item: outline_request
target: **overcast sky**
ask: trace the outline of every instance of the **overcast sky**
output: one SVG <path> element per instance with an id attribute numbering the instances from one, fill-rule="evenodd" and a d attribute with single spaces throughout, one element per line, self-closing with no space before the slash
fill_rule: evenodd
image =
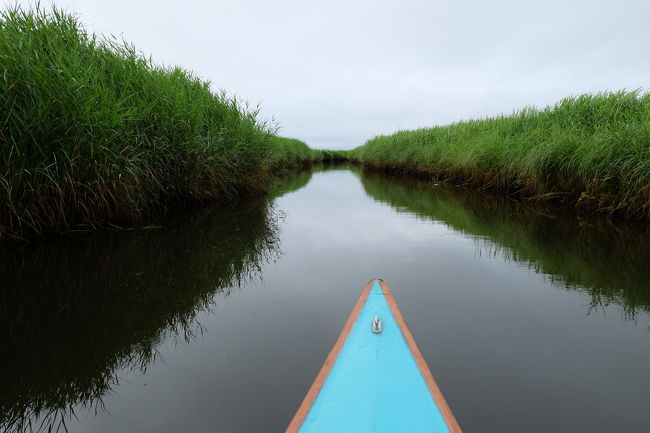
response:
<path id="1" fill-rule="evenodd" d="M 59 0 L 54 3 L 77 14 L 91 31 L 120 35 L 162 65 L 180 65 L 211 81 L 214 87 L 262 105 L 264 118 L 274 117 L 281 125 L 281 134 L 299 138 L 318 148 L 353 148 L 374 135 L 508 112 L 528 105 L 545 106 L 569 95 L 607 90 L 649 88 L 650 76 L 650 0 L 552 0 L 432 1 L 332 0 L 319 1 L 185 0 Z"/>

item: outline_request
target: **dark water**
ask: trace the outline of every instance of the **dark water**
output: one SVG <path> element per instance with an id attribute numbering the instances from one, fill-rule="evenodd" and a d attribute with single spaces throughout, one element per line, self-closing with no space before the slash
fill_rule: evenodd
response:
<path id="1" fill-rule="evenodd" d="M 367 279 L 381 276 L 388 282 L 419 345 L 462 428 L 467 432 L 575 432 L 650 431 L 650 227 L 586 220 L 455 188 L 404 182 L 343 169 L 296 174 L 278 183 L 276 200 L 259 200 L 232 207 L 189 212 L 166 221 L 163 228 L 73 237 L 35 247 L 0 250 L 0 431 L 48 429 L 77 432 L 282 432 L 310 386 Z"/>

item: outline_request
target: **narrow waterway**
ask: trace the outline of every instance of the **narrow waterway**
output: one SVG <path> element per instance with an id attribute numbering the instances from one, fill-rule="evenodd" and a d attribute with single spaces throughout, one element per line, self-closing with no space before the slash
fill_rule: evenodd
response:
<path id="1" fill-rule="evenodd" d="M 249 201 L 245 204 L 184 212 L 145 230 L 73 235 L 39 245 L 0 249 L 0 431 L 50 430 L 77 432 L 283 432 L 319 370 L 366 281 L 380 276 L 389 284 L 421 350 L 464 432 L 575 432 L 650 431 L 650 226 L 588 219 L 462 189 L 365 174 L 355 169 L 337 168 L 295 174 L 277 182 L 275 198 Z"/>

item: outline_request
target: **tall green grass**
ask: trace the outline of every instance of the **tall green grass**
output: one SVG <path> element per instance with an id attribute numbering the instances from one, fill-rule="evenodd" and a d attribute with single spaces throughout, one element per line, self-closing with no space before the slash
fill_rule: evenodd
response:
<path id="1" fill-rule="evenodd" d="M 257 119 L 257 111 L 226 95 L 213 93 L 208 82 L 183 69 L 158 66 L 138 53 L 132 46 L 111 37 L 102 37 L 89 33 L 76 18 L 56 9 L 23 9 L 16 7 L 0 12 L 0 171 L 0 238 L 43 235 L 77 226 L 140 220 L 157 215 L 178 204 L 216 200 L 268 190 L 271 158 L 286 159 L 303 156 L 290 149 L 275 149 L 278 141 L 271 127 Z"/>
<path id="2" fill-rule="evenodd" d="M 331 162 L 335 163 L 346 162 L 350 162 L 352 158 L 352 150 L 333 150 L 327 149 L 329 150 L 319 150 L 321 160 L 324 162 Z"/>
<path id="3" fill-rule="evenodd" d="M 350 151 L 344 150 L 328 150 L 312 149 L 304 142 L 297 139 L 277 136 L 272 140 L 271 153 L 269 160 L 270 165 L 274 168 L 292 168 L 305 167 L 317 163 L 347 162 L 350 158 Z"/>
<path id="4" fill-rule="evenodd" d="M 399 173 L 409 173 L 497 190 L 523 197 L 555 200 L 591 211 L 624 214 L 631 217 L 650 218 L 650 94 L 637 92 L 616 92 L 567 98 L 553 106 L 541 109 L 528 108 L 507 116 L 460 122 L 452 125 L 397 132 L 392 135 L 375 137 L 353 151 L 353 158 L 367 166 Z"/>
<path id="5" fill-rule="evenodd" d="M 272 139 L 271 152 L 269 158 L 269 162 L 273 168 L 281 167 L 288 168 L 305 165 L 321 160 L 321 155 L 320 151 L 312 149 L 304 142 L 297 139 L 277 136 Z"/>

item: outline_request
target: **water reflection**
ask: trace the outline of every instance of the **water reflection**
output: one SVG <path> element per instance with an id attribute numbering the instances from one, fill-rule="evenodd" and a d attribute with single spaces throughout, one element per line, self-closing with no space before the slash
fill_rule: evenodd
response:
<path id="1" fill-rule="evenodd" d="M 547 275 L 554 284 L 570 289 L 583 290 L 589 293 L 594 308 L 610 304 L 620 305 L 627 317 L 633 318 L 638 310 L 650 312 L 650 227 L 639 223 L 628 223 L 580 217 L 574 214 L 564 214 L 541 205 L 512 200 L 465 189 L 415 180 L 404 180 L 371 173 L 358 173 L 367 195 L 379 202 L 388 204 L 398 211 L 414 214 L 422 218 L 443 223 L 448 227 L 474 239 L 479 253 L 489 255 L 499 254 L 509 260 L 524 264 L 536 272 Z"/>
<path id="2" fill-rule="evenodd" d="M 628 425 L 647 426 L 642 408 L 647 402 L 645 330 L 619 318 L 583 317 L 584 296 L 555 289 L 557 285 L 589 294 L 593 306 L 620 305 L 628 318 L 650 309 L 649 280 L 650 234 L 647 226 L 587 220 L 527 204 L 461 189 L 377 176 L 352 168 L 364 188 L 348 173 L 313 174 L 342 168 L 326 166 L 309 171 L 283 173 L 273 186 L 272 197 L 287 196 L 273 205 L 263 199 L 232 207 L 198 210 L 172 218 L 160 229 L 88 235 L 15 250 L 0 250 L 0 368 L 0 431 L 57 430 L 77 412 L 84 412 L 70 430 L 119 431 L 121 425 L 130 431 L 177 431 L 281 431 L 289 420 L 334 341 L 364 279 L 380 273 L 400 288 L 400 306 L 406 311 L 425 355 L 437 369 L 436 375 L 469 431 L 542 431 L 544 426 L 521 428 L 548 409 L 562 420 L 587 425 L 589 410 L 603 415 L 619 401 Z M 264 267 L 265 285 L 240 291 L 209 325 L 211 331 L 184 351 L 176 351 L 161 342 L 190 339 L 202 330 L 196 316 L 230 291 L 259 276 Z M 162 384 L 157 390 L 118 386 L 118 372 L 135 368 L 137 378 Z M 550 285 L 523 269 L 512 278 L 500 278 L 494 269 L 518 270 L 510 262 L 504 268 L 501 257 L 527 267 L 553 281 Z M 187 360 L 170 368 L 156 362 L 158 351 Z M 463 238 L 473 239 L 478 254 L 496 256 L 498 260 L 479 268 L 472 243 Z M 376 201 L 427 221 L 425 225 L 399 215 Z M 101 411 L 103 397 L 116 416 L 92 413 L 93 407 Z M 513 291 L 524 285 L 518 308 L 511 308 Z M 429 244 L 433 232 L 453 235 L 438 244 Z M 610 424 L 595 416 L 590 425 L 605 428 Z M 284 213 L 289 216 L 279 231 L 278 217 Z M 579 333 L 580 346 L 566 334 Z M 551 298 L 527 296 L 539 290 Z M 606 396 L 590 389 L 612 389 Z M 137 374 L 148 369 L 146 380 Z M 456 252 L 447 249 L 462 243 Z"/>
<path id="3" fill-rule="evenodd" d="M 307 186 L 315 173 L 329 172 L 334 171 L 348 171 L 352 170 L 357 173 L 356 167 L 351 167 L 349 164 L 337 162 L 328 162 L 307 167 L 301 170 L 293 170 L 277 173 L 272 184 L 271 194 L 274 198 L 278 198 L 286 194 L 297 191 Z"/>
<path id="4" fill-rule="evenodd" d="M 297 171 L 294 170 L 281 173 L 276 177 L 272 183 L 271 194 L 276 198 L 289 193 L 299 190 L 307 185 L 311 179 L 314 170 L 308 169 Z"/>
<path id="5" fill-rule="evenodd" d="M 274 259 L 278 253 L 277 228 L 272 208 L 266 200 L 254 200 L 245 204 L 193 211 L 170 219 L 163 228 L 91 235 L 81 238 L 68 238 L 34 247 L 0 251 L 0 273 L 3 287 L 0 293 L 0 431 L 57 430 L 64 428 L 74 406 L 101 408 L 101 399 L 118 381 L 114 371 L 125 368 L 145 370 L 156 357 L 156 346 L 172 334 L 187 340 L 201 328 L 194 320 L 199 311 L 209 308 L 216 292 L 229 290 L 259 275 L 261 265 Z"/>

